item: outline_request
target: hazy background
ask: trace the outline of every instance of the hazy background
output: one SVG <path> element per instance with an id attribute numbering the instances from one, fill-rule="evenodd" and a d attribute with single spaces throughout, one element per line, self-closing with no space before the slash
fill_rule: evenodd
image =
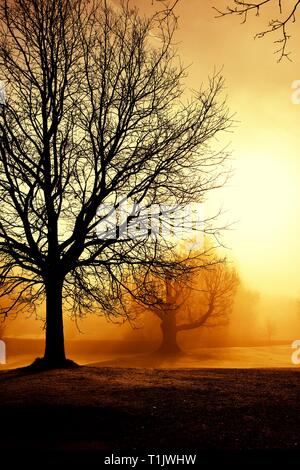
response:
<path id="1" fill-rule="evenodd" d="M 198 330 L 182 334 L 179 339 L 183 347 L 207 345 L 214 346 L 247 346 L 281 342 L 289 343 L 300 336 L 300 278 L 299 274 L 300 260 L 299 240 L 300 228 L 300 160 L 299 156 L 300 142 L 299 128 L 300 122 L 300 107 L 291 102 L 291 83 L 300 78 L 300 59 L 295 36 L 290 45 L 293 62 L 285 60 L 277 64 L 273 41 L 279 37 L 268 36 L 263 40 L 253 40 L 254 34 L 264 29 L 266 22 L 266 17 L 250 19 L 247 24 L 241 26 L 239 18 L 229 17 L 217 20 L 212 8 L 215 4 L 220 8 L 227 4 L 226 0 L 181 0 L 177 9 L 179 27 L 176 37 L 179 53 L 184 64 L 190 65 L 187 86 L 196 90 L 214 69 L 223 67 L 229 106 L 237 122 L 227 140 L 231 143 L 234 173 L 229 185 L 214 195 L 210 204 L 217 207 L 221 205 L 226 211 L 226 221 L 237 222 L 223 235 L 229 255 L 235 261 L 241 276 L 242 284 L 237 297 L 231 324 L 217 331 Z M 145 328 L 133 330 L 127 325 L 108 324 L 103 318 L 89 317 L 80 323 L 81 334 L 74 324 L 66 319 L 66 335 L 68 339 L 95 340 L 99 339 L 135 341 L 156 341 L 159 336 L 159 322 L 150 315 L 145 321 Z M 9 322 L 6 331 L 6 337 L 43 338 L 42 322 L 23 317 Z M 134 0 L 141 10 L 147 12 L 154 8 L 150 0 Z"/>

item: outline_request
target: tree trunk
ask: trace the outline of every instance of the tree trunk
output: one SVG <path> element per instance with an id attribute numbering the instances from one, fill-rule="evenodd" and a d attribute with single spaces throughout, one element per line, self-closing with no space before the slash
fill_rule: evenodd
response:
<path id="1" fill-rule="evenodd" d="M 59 279 L 53 273 L 53 277 L 46 282 L 46 340 L 44 360 L 49 366 L 57 367 L 64 366 L 66 362 L 64 343 L 63 317 L 62 304 L 62 296 L 63 280 Z"/>
<path id="2" fill-rule="evenodd" d="M 176 313 L 171 311 L 165 314 L 161 323 L 162 337 L 162 342 L 159 351 L 165 354 L 176 354 L 182 351 L 181 350 L 178 345 L 177 340 Z"/>

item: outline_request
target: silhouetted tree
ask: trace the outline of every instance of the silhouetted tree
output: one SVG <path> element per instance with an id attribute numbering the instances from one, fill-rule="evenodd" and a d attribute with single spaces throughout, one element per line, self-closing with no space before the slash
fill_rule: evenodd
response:
<path id="1" fill-rule="evenodd" d="M 287 50 L 287 47 L 290 36 L 288 29 L 291 24 L 296 22 L 296 18 L 300 8 L 300 1 L 296 0 L 289 2 L 278 0 L 261 0 L 252 2 L 241 0 L 233 0 L 231 4 L 225 9 L 215 8 L 219 16 L 236 15 L 241 16 L 243 24 L 247 21 L 248 15 L 252 13 L 257 16 L 259 16 L 261 11 L 269 10 L 269 20 L 268 24 L 264 30 L 255 35 L 256 38 L 262 38 L 271 33 L 279 33 L 279 36 L 274 41 L 278 48 L 275 53 L 279 54 L 279 62 L 283 57 L 288 58 L 290 54 Z M 275 19 L 270 15 L 274 15 L 274 9 L 277 10 L 279 16 Z"/>
<path id="2" fill-rule="evenodd" d="M 185 263 L 177 263 L 172 257 L 173 243 L 159 233 L 132 237 L 124 229 L 139 216 L 141 206 L 148 208 L 154 204 L 174 204 L 183 208 L 192 201 L 203 201 L 210 190 L 223 184 L 226 153 L 211 147 L 215 137 L 228 128 L 230 121 L 226 107 L 220 96 L 223 82 L 219 74 L 214 75 L 206 88 L 187 97 L 183 85 L 185 72 L 172 45 L 176 21 L 170 6 L 163 2 L 162 9 L 150 18 L 140 17 L 136 9 L 132 9 L 127 1 L 122 1 L 119 8 L 110 7 L 107 1 L 69 0 L 2 0 L 0 7 L 0 78 L 6 85 L 6 99 L 0 119 L 0 276 L 3 296 L 10 295 L 11 303 L 2 313 L 35 307 L 40 302 L 46 301 L 46 341 L 44 365 L 57 367 L 65 365 L 63 322 L 63 305 L 76 315 L 101 309 L 106 315 L 119 315 L 122 304 L 122 292 L 128 276 L 142 264 L 152 270 L 183 270 Z M 117 232 L 109 228 L 111 206 L 117 207 L 124 196 L 136 203 L 126 219 L 118 222 Z"/>
<path id="3" fill-rule="evenodd" d="M 229 319 L 229 315 L 232 309 L 236 291 L 239 281 L 235 270 L 227 266 L 225 262 L 214 263 L 212 259 L 209 265 L 193 269 L 183 277 L 175 279 L 167 276 L 163 278 L 155 278 L 148 281 L 147 288 L 144 298 L 144 304 L 140 303 L 135 309 L 141 308 L 146 314 L 149 310 L 161 320 L 162 342 L 159 351 L 166 354 L 173 354 L 181 351 L 177 341 L 177 334 L 182 331 L 192 330 L 202 327 L 213 327 L 226 325 Z"/>

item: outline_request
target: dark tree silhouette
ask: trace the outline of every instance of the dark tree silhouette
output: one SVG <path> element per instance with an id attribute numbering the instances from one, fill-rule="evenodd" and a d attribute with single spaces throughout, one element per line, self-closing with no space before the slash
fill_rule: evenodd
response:
<path id="1" fill-rule="evenodd" d="M 155 314 L 161 321 L 162 341 L 159 351 L 164 354 L 175 354 L 181 351 L 177 341 L 177 336 L 179 332 L 205 327 L 213 327 L 226 325 L 229 319 L 239 281 L 235 270 L 227 266 L 225 262 L 210 260 L 210 262 L 187 272 L 183 276 L 176 279 L 166 276 L 162 278 L 155 278 L 148 281 L 147 288 L 144 297 L 144 304 L 136 305 L 136 311 L 140 308 L 146 313 L 148 309 Z"/>
<path id="2" fill-rule="evenodd" d="M 233 0 L 231 4 L 224 9 L 214 8 L 217 12 L 218 16 L 237 15 L 241 17 L 244 24 L 247 21 L 248 15 L 252 13 L 257 16 L 259 16 L 262 10 L 269 10 L 269 17 L 268 24 L 264 30 L 255 35 L 256 38 L 262 38 L 271 33 L 279 33 L 279 36 L 274 41 L 278 48 L 274 53 L 279 54 L 279 62 L 283 58 L 289 58 L 290 54 L 287 49 L 288 43 L 291 36 L 289 33 L 289 27 L 291 24 L 296 22 L 297 14 L 300 8 L 300 0 L 295 0 L 291 2 L 288 2 L 280 0 L 261 0 L 252 2 L 241 0 Z M 279 15 L 275 20 L 272 16 L 275 9 Z"/>
<path id="3" fill-rule="evenodd" d="M 230 120 L 226 106 L 220 95 L 224 81 L 218 73 L 210 79 L 207 87 L 187 97 L 183 85 L 185 72 L 172 45 L 176 22 L 172 7 L 163 2 L 161 10 L 150 18 L 143 18 L 123 0 L 119 9 L 111 8 L 107 1 L 67 0 L 2 0 L 0 9 L 0 78 L 6 85 L 6 98 L 0 118 L 0 271 L 2 295 L 11 297 L 10 305 L 0 311 L 5 316 L 11 311 L 32 308 L 46 300 L 46 341 L 45 354 L 41 365 L 58 367 L 66 365 L 63 326 L 63 307 L 76 316 L 99 309 L 108 316 L 120 314 L 121 296 L 128 276 L 142 264 L 152 270 L 184 269 L 184 263 L 176 263 L 172 258 L 173 244 L 159 233 L 131 237 L 124 229 L 142 212 L 138 208 L 167 203 L 184 207 L 192 201 L 202 201 L 210 190 L 223 184 L 227 153 L 212 146 L 215 137 L 228 128 Z M 119 221 L 116 233 L 107 226 L 101 231 L 111 214 L 111 205 L 117 207 L 124 195 L 136 204 L 126 219 Z"/>

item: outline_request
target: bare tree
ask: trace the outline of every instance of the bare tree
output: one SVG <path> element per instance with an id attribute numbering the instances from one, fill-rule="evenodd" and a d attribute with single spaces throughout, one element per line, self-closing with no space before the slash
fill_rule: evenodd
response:
<path id="1" fill-rule="evenodd" d="M 300 0 L 295 0 L 291 2 L 284 2 L 281 0 L 261 0 L 253 2 L 250 2 L 242 0 L 233 0 L 231 4 L 225 9 L 213 8 L 217 11 L 218 16 L 237 15 L 242 18 L 242 23 L 246 22 L 249 14 L 253 13 L 254 15 L 259 16 L 262 10 L 269 10 L 270 15 L 272 15 L 275 8 L 278 12 L 279 16 L 275 19 L 269 16 L 269 20 L 268 24 L 264 30 L 255 35 L 256 38 L 262 38 L 269 34 L 276 33 L 280 34 L 274 42 L 279 48 L 274 52 L 279 55 L 279 62 L 283 58 L 288 58 L 289 60 L 290 53 L 287 49 L 289 40 L 291 36 L 289 32 L 289 28 L 291 24 L 296 22 L 297 14 L 300 8 Z"/>
<path id="2" fill-rule="evenodd" d="M 182 83 L 186 73 L 172 44 L 176 23 L 171 7 L 163 2 L 162 9 L 149 18 L 143 18 L 123 0 L 119 9 L 111 8 L 106 0 L 2 0 L 0 9 L 0 78 L 5 83 L 6 97 L 0 120 L 0 276 L 3 296 L 10 296 L 11 304 L 0 311 L 4 316 L 15 310 L 34 308 L 46 300 L 46 340 L 45 355 L 40 364 L 57 367 L 66 365 L 63 326 L 63 307 L 75 316 L 99 310 L 107 315 L 119 315 L 122 307 L 122 293 L 128 277 L 141 265 L 150 270 L 184 270 L 184 262 L 177 263 L 172 255 L 174 246 L 168 238 L 148 231 L 137 237 L 129 236 L 128 226 L 140 216 L 141 206 L 148 208 L 156 204 L 173 204 L 183 208 L 192 201 L 203 201 L 209 191 L 223 184 L 227 152 L 213 147 L 214 138 L 230 126 L 230 117 L 221 96 L 223 81 L 219 73 L 210 78 L 208 86 L 188 96 Z M 110 227 L 112 207 L 119 207 L 125 195 L 134 205 L 126 219 L 118 220 L 116 231 Z"/>
<path id="3" fill-rule="evenodd" d="M 176 279 L 168 277 L 149 280 L 143 305 L 140 301 L 136 308 L 145 313 L 150 310 L 161 320 L 162 342 L 159 351 L 165 354 L 175 354 L 181 351 L 177 341 L 178 332 L 196 329 L 202 327 L 213 327 L 226 325 L 229 319 L 229 315 L 232 309 L 236 291 L 239 281 L 235 270 L 227 266 L 225 262 L 214 263 L 212 259 L 209 264 L 190 271 L 183 276 Z"/>

